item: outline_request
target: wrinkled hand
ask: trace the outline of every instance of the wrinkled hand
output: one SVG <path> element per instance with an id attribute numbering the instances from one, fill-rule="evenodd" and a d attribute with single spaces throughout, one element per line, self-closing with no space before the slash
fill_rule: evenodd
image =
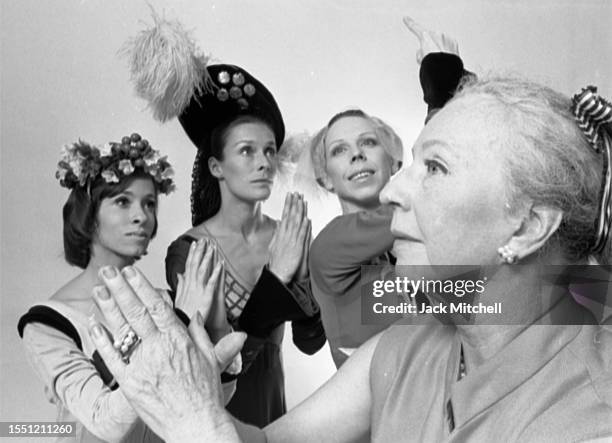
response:
<path id="1" fill-rule="evenodd" d="M 416 36 L 419 42 L 419 48 L 417 51 L 416 56 L 417 64 L 420 65 L 424 57 L 429 53 L 440 52 L 451 53 L 459 56 L 458 42 L 446 34 L 426 29 L 420 24 L 415 21 L 410 17 L 406 16 L 403 20 L 404 25 Z"/>
<path id="2" fill-rule="evenodd" d="M 213 347 L 204 329 L 204 320 L 199 313 L 192 319 L 189 332 L 176 316 L 173 310 L 136 268 L 126 267 L 120 274 L 114 267 L 104 267 L 99 275 L 106 288 L 97 288 L 95 295 L 99 307 L 112 328 L 116 330 L 125 330 L 131 327 L 143 341 L 134 348 L 128 363 L 124 362 L 101 324 L 93 322 L 90 328 L 92 338 L 100 354 L 119 384 L 122 392 L 148 426 L 160 436 L 170 442 L 185 442 L 200 439 L 215 441 L 239 441 L 229 415 L 224 411 L 219 373 L 221 367 L 225 366 L 239 352 L 247 335 L 233 332 Z"/>
<path id="3" fill-rule="evenodd" d="M 279 225 L 276 230 L 269 247 L 270 258 L 269 263 L 269 269 L 285 284 L 291 281 L 304 259 L 304 255 L 305 243 L 309 229 L 310 222 L 307 216 L 307 205 L 302 195 L 295 193 L 288 193 L 286 197 L 282 218 Z"/>

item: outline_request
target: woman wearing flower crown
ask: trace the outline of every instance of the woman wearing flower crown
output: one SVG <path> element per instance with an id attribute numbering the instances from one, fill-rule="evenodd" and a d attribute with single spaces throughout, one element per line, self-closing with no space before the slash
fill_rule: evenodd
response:
<path id="1" fill-rule="evenodd" d="M 287 195 L 282 219 L 278 222 L 262 213 L 260 204 L 269 197 L 277 169 L 277 153 L 284 141 L 285 129 L 282 116 L 274 97 L 261 82 L 241 67 L 223 64 L 207 66 L 207 58 L 195 54 L 195 46 L 180 25 L 155 16 L 155 25 L 130 42 L 131 69 L 138 93 L 149 101 L 155 116 L 162 121 L 176 116 L 197 150 L 192 177 L 191 209 L 193 227 L 169 246 L 166 261 L 166 274 L 169 285 L 175 288 L 183 271 L 190 243 L 203 239 L 212 251 L 216 263 L 223 263 L 224 278 L 207 324 L 211 328 L 228 331 L 232 328 L 248 332 L 248 338 L 242 351 L 243 371 L 238 375 L 236 392 L 227 409 L 242 420 L 262 427 L 286 412 L 284 393 L 284 377 L 280 354 L 285 322 L 292 321 L 293 342 L 305 353 L 312 354 L 323 346 L 325 339 L 318 308 L 310 292 L 307 259 L 311 227 L 304 198 L 296 193 Z M 191 303 L 186 300 L 186 307 L 177 302 L 179 308 L 189 311 Z M 224 379 L 232 378 L 224 373 Z"/>
<path id="2" fill-rule="evenodd" d="M 106 441 L 159 441 L 158 437 L 144 425 L 125 398 L 113 377 L 97 354 L 87 331 L 90 321 L 101 318 L 96 304 L 109 303 L 108 293 L 100 285 L 99 270 L 104 267 L 115 273 L 146 254 L 149 243 L 157 231 L 158 194 L 169 194 L 174 188 L 172 168 L 166 159 L 137 134 L 124 137 L 120 143 L 109 143 L 99 148 L 82 141 L 64 147 L 56 175 L 62 186 L 71 190 L 63 209 L 65 258 L 68 263 L 81 268 L 82 272 L 57 291 L 47 302 L 34 306 L 19 320 L 19 332 L 22 337 L 28 360 L 44 383 L 47 398 L 57 406 L 57 421 L 77 421 L 76 438 L 70 436 L 67 441 L 91 442 Z M 115 319 L 106 326 L 117 339 L 116 344 L 127 360 L 138 339 L 121 319 Z M 190 254 L 189 263 L 197 264 L 211 276 L 207 288 L 209 299 L 220 274 L 220 268 L 210 273 L 211 257 L 202 259 L 203 246 Z M 180 290 L 181 298 L 202 296 L 205 287 L 195 273 L 188 273 Z"/>

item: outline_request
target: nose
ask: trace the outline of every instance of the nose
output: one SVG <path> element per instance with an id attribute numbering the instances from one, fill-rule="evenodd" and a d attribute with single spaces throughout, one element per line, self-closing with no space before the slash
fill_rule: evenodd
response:
<path id="1" fill-rule="evenodd" d="M 149 220 L 149 215 L 146 210 L 141 205 L 135 204 L 133 206 L 132 204 L 131 220 L 133 224 L 140 225 L 144 224 Z"/>
<path id="2" fill-rule="evenodd" d="M 275 157 L 266 156 L 264 152 L 259 152 L 256 159 L 257 170 L 260 171 L 271 172 L 275 170 L 276 165 L 276 161 Z"/>
<path id="3" fill-rule="evenodd" d="M 352 149 L 351 163 L 353 163 L 357 161 L 362 161 L 366 160 L 366 157 L 364 151 L 362 147 L 358 145 L 354 145 Z"/>
<path id="4" fill-rule="evenodd" d="M 410 208 L 410 192 L 411 186 L 407 169 L 402 169 L 390 179 L 380 193 L 379 198 L 382 204 L 393 205 L 391 206 L 400 207 L 406 210 Z"/>

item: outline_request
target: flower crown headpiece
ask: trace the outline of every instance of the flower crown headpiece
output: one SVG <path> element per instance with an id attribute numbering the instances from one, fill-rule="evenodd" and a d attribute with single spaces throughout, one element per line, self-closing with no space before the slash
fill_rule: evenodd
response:
<path id="1" fill-rule="evenodd" d="M 166 156 L 161 156 L 158 150 L 153 149 L 147 140 L 142 139 L 139 134 L 135 133 L 130 136 L 123 137 L 120 143 L 110 142 L 99 148 L 81 140 L 72 144 L 63 147 L 56 174 L 61 186 L 70 189 L 78 187 L 87 187 L 88 191 L 91 184 L 98 176 L 102 176 L 106 183 L 117 183 L 122 179 L 132 174 L 136 169 L 140 169 L 151 176 L 157 185 L 160 193 L 169 194 L 176 188 L 173 179 L 174 172 Z"/>

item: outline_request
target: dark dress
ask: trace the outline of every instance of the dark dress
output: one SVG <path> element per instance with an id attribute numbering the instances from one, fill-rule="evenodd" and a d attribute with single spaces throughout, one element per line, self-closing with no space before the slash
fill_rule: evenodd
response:
<path id="1" fill-rule="evenodd" d="M 302 352 L 313 354 L 325 344 L 325 338 L 318 307 L 311 294 L 309 281 L 302 282 L 292 281 L 286 286 L 265 267 L 255 285 L 249 285 L 233 267 L 212 235 L 208 232 L 205 238 L 216 245 L 217 252 L 212 261 L 224 260 L 224 283 L 218 289 L 223 292 L 229 322 L 234 329 L 247 332 L 248 336 L 242 351 L 243 368 L 237 379 L 236 392 L 226 408 L 232 415 L 242 421 L 262 428 L 285 413 L 284 377 L 281 352 L 285 321 L 291 321 L 294 343 Z M 166 258 L 166 279 L 172 290 L 176 290 L 178 273 L 183 273 L 191 242 L 197 239 L 184 234 L 169 246 Z"/>

